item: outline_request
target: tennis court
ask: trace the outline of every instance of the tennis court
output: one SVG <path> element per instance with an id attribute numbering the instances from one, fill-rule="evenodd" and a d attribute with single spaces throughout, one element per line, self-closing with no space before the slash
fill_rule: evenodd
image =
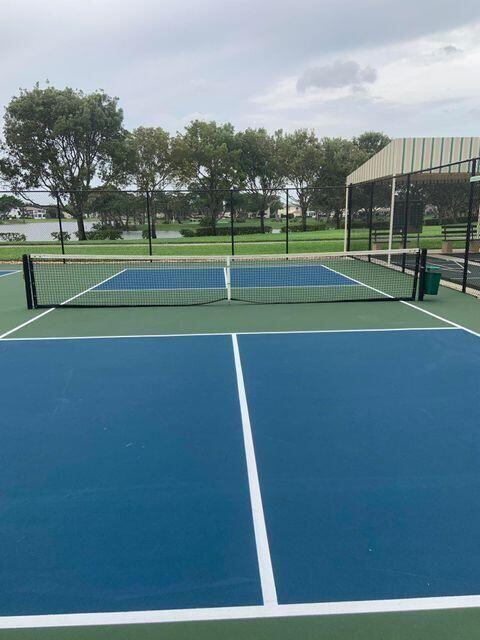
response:
<path id="1" fill-rule="evenodd" d="M 479 412 L 478 404 L 480 351 L 478 301 L 448 289 L 424 302 L 391 300 L 387 303 L 246 305 L 236 303 L 189 307 L 26 310 L 21 275 L 3 279 L 0 294 L 15 311 L 16 325 L 1 324 L 2 406 L 0 629 L 1 638 L 101 638 L 111 638 L 258 637 L 307 637 L 305 624 L 316 637 L 348 638 L 353 624 L 360 637 L 413 637 L 411 627 L 401 636 L 401 616 L 426 616 L 441 628 L 461 612 L 465 629 L 480 605 Z M 129 277 L 119 273 L 115 293 L 122 296 Z M 386 634 L 386 625 L 396 623 L 396 636 Z"/>

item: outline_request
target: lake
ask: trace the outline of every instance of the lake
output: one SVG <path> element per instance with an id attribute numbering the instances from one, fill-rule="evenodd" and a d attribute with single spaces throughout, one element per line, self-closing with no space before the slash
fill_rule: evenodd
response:
<path id="1" fill-rule="evenodd" d="M 25 235 L 27 241 L 53 241 L 52 233 L 59 231 L 58 222 L 54 220 L 42 222 L 15 222 L 4 224 L 0 224 L 0 233 L 20 233 Z M 63 220 L 62 223 L 63 230 L 71 234 L 71 239 L 76 240 L 74 233 L 77 229 L 76 221 L 72 220 Z M 157 230 L 157 238 L 181 238 L 180 231 L 169 231 Z M 132 240 L 142 239 L 142 231 L 124 231 L 121 239 Z M 86 219 L 84 223 L 87 231 L 91 230 L 95 222 Z"/>

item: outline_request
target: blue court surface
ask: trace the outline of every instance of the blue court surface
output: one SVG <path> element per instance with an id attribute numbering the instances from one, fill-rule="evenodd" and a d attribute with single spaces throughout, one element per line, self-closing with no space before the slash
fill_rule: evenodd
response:
<path id="1" fill-rule="evenodd" d="M 120 272 L 115 276 L 95 287 L 96 290 L 130 290 L 187 289 L 222 289 L 226 287 L 226 272 L 224 268 L 128 268 Z M 233 288 L 265 287 L 314 286 L 337 286 L 342 285 L 351 286 L 359 283 L 338 272 L 322 265 L 302 265 L 298 266 L 287 265 L 283 266 L 245 267 L 230 268 L 230 283 Z"/>
<path id="2" fill-rule="evenodd" d="M 252 607 L 338 603 L 346 603 L 480 594 L 480 410 L 478 380 L 480 345 L 478 337 L 460 329 L 402 330 L 111 338 L 1 340 L 1 365 L 8 374 L 2 384 L 0 471 L 0 616 L 14 616 L 179 610 Z"/>
<path id="3" fill-rule="evenodd" d="M 17 270 L 0 270 L 0 277 L 7 276 L 11 274 L 16 273 L 19 271 Z"/>

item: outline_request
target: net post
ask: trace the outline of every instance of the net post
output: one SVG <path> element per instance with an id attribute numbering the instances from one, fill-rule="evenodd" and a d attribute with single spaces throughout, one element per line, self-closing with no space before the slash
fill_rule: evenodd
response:
<path id="1" fill-rule="evenodd" d="M 32 289 L 32 280 L 33 274 L 31 270 L 31 265 L 29 256 L 27 254 L 23 254 L 22 259 L 24 280 L 26 296 L 27 304 L 27 309 L 32 310 L 34 307 L 34 303 Z"/>
<path id="2" fill-rule="evenodd" d="M 418 301 L 424 301 L 425 285 L 425 279 L 427 259 L 427 249 L 421 249 L 420 254 L 419 264 L 417 269 L 418 275 Z"/>
<path id="3" fill-rule="evenodd" d="M 148 237 L 149 249 L 149 253 L 150 257 L 153 253 L 152 248 L 152 230 L 151 221 L 150 202 L 150 198 L 149 191 L 147 188 L 146 193 L 146 207 L 147 217 Z"/>
<path id="4" fill-rule="evenodd" d="M 289 190 L 288 188 L 284 191 L 286 191 L 286 223 L 285 227 L 286 235 L 286 240 L 285 249 L 287 256 L 289 252 Z"/>
<path id="5" fill-rule="evenodd" d="M 230 189 L 230 222 L 231 244 L 231 255 L 234 256 L 235 254 L 234 228 L 234 220 L 233 215 L 234 217 L 233 206 L 233 189 Z"/>
<path id="6" fill-rule="evenodd" d="M 59 193 L 58 191 L 55 191 L 56 203 L 57 212 L 57 216 L 59 227 L 60 238 L 61 244 L 61 249 L 62 255 L 65 255 L 64 237 L 63 232 L 63 228 L 61 214 L 61 209 Z"/>
<path id="7" fill-rule="evenodd" d="M 476 182 L 470 182 L 469 201 L 467 224 L 466 232 L 465 249 L 462 282 L 462 292 L 466 293 L 468 277 L 468 272 L 470 248 L 470 240 L 472 233 L 473 210 L 474 196 L 476 186 Z M 476 175 L 477 163 L 477 159 L 474 159 L 472 163 L 472 177 Z"/>

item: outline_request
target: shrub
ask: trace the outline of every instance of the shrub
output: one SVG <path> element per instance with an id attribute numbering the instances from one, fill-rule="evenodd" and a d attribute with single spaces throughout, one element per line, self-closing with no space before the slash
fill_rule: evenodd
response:
<path id="1" fill-rule="evenodd" d="M 122 230 L 110 229 L 102 228 L 104 229 L 98 229 L 87 231 L 85 235 L 87 240 L 118 240 L 122 238 Z M 79 232 L 74 232 L 77 237 L 79 237 Z"/>
<path id="2" fill-rule="evenodd" d="M 0 233 L 0 241 L 7 242 L 25 242 L 26 240 L 26 235 L 24 234 L 13 232 L 6 232 L 4 233 Z"/>
<path id="3" fill-rule="evenodd" d="M 303 229 L 301 224 L 295 224 L 289 225 L 289 232 L 316 231 L 322 231 L 327 229 L 327 224 L 324 220 L 320 222 L 307 224 L 306 229 Z M 286 225 L 281 227 L 281 231 L 285 233 L 286 231 Z"/>
<path id="4" fill-rule="evenodd" d="M 71 235 L 69 232 L 63 231 L 62 233 L 64 242 L 65 241 L 69 241 L 71 239 Z M 51 235 L 54 239 L 54 240 L 59 241 L 61 240 L 61 233 L 59 232 L 52 232 Z"/>
<path id="5" fill-rule="evenodd" d="M 183 237 L 193 237 L 218 236 L 231 236 L 231 231 L 230 227 L 218 227 L 216 230 L 211 227 L 199 227 L 195 229 L 181 229 L 180 232 Z M 243 226 L 234 228 L 234 235 L 242 235 L 257 234 L 261 233 L 260 226 Z M 270 226 L 265 225 L 264 230 L 265 233 L 271 233 L 272 229 Z"/>

